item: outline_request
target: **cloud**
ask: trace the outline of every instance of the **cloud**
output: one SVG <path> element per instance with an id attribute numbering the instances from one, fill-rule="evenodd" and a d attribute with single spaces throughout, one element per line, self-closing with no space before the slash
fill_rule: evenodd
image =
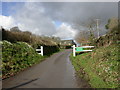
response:
<path id="1" fill-rule="evenodd" d="M 56 29 L 54 24 L 53 23 L 52 19 L 45 15 L 44 12 L 44 8 L 42 6 L 38 6 L 41 4 L 27 2 L 23 7 L 21 7 L 14 16 L 15 19 L 18 23 L 18 27 L 22 30 L 28 30 L 34 33 L 34 34 L 41 35 L 53 35 L 55 33 Z"/>
<path id="2" fill-rule="evenodd" d="M 100 19 L 99 24 L 100 22 L 99 26 L 101 30 L 100 34 L 105 34 L 106 30 L 105 28 L 105 24 L 107 24 L 108 19 L 114 17 L 118 17 L 118 3 L 116 2 L 87 2 L 61 2 L 57 3 L 59 2 L 49 3 L 50 2 L 46 3 L 42 3 L 40 4 L 44 7 L 45 13 L 46 15 L 56 21 L 57 20 L 68 24 L 72 26 L 71 27 L 80 31 L 83 30 L 88 30 L 88 28 L 86 28 L 86 22 L 87 24 L 90 20 L 94 20 L 94 23 L 96 19 Z"/>
<path id="3" fill-rule="evenodd" d="M 0 19 L 1 23 L 0 21 L 0 26 L 4 27 L 5 29 L 9 29 L 14 26 L 16 26 L 16 24 L 14 18 L 11 16 L 6 16 L 0 15 Z"/>
<path id="4" fill-rule="evenodd" d="M 98 2 L 100 3 L 96 2 L 76 2 L 70 3 L 72 2 L 65 2 L 61 3 L 55 2 L 57 3 L 42 3 L 43 7 L 45 8 L 46 14 L 52 18 L 52 19 L 56 20 L 56 19 L 66 23 L 68 23 L 73 26 L 76 26 L 76 28 L 80 28 L 77 26 L 79 23 L 79 26 L 83 23 L 88 21 L 88 19 L 92 18 L 96 19 L 97 18 L 101 19 L 102 23 L 104 22 L 105 24 L 107 20 L 112 17 L 117 17 L 118 15 L 118 3 L 108 2 L 104 3 L 106 2 Z"/>
<path id="5" fill-rule="evenodd" d="M 70 25 L 63 23 L 58 27 L 56 34 L 55 32 L 54 36 L 59 37 L 62 39 L 70 38 L 74 38 L 76 34 L 77 30 L 73 29 Z"/>
<path id="6" fill-rule="evenodd" d="M 100 26 L 101 29 L 104 29 L 105 24 L 106 24 L 108 19 L 112 17 L 117 17 L 118 15 L 118 3 L 108 2 L 107 3 L 103 2 L 98 3 L 98 2 L 59 2 L 36 2 L 38 3 L 32 2 L 26 2 L 18 8 L 15 6 L 13 6 L 16 11 L 17 12 L 13 14 L 15 15 L 9 16 L 5 16 L 7 21 L 6 23 L 9 22 L 9 24 L 1 25 L 8 27 L 6 28 L 11 27 L 17 24 L 20 29 L 25 31 L 26 30 L 33 32 L 35 34 L 39 35 L 58 36 L 62 38 L 73 38 L 77 32 L 78 31 L 88 29 L 82 24 L 88 22 L 90 18 L 94 19 L 99 18 L 101 23 Z M 55 22 L 57 21 L 62 23 L 60 26 Z"/>

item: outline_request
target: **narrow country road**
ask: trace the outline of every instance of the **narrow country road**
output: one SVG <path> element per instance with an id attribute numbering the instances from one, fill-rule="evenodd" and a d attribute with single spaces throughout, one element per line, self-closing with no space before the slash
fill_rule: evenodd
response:
<path id="1" fill-rule="evenodd" d="M 3 80 L 2 85 L 4 86 L 1 88 L 14 88 L 12 89 L 17 88 L 78 88 L 77 82 L 78 82 L 75 77 L 75 72 L 73 67 L 69 59 L 69 56 L 71 52 L 71 50 L 66 50 L 58 53 L 56 53 L 48 58 L 44 61 L 39 64 L 32 66 L 34 67 L 29 68 L 26 70 L 21 72 L 15 76 L 8 79 Z"/>

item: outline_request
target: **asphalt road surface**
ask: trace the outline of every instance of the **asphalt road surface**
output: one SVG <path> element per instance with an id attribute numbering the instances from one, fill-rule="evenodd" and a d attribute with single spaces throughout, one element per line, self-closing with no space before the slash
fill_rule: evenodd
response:
<path id="1" fill-rule="evenodd" d="M 75 76 L 75 71 L 69 59 L 69 56 L 71 52 L 71 50 L 66 50 L 58 53 L 56 53 L 48 58 L 44 61 L 39 64 L 33 66 L 21 72 L 15 76 L 12 77 L 4 80 L 2 82 L 2 88 L 13 88 L 11 89 L 20 88 L 78 88 L 80 87 L 82 88 L 87 86 L 81 82 L 81 86 L 80 84 L 79 87 L 78 86 L 78 81 Z"/>

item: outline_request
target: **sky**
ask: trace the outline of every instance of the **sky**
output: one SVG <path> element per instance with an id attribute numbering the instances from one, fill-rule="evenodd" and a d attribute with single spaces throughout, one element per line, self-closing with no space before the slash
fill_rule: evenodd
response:
<path id="1" fill-rule="evenodd" d="M 100 27 L 102 31 L 100 32 L 102 33 L 106 32 L 105 27 L 104 29 L 105 24 L 107 24 L 108 19 L 114 17 L 118 17 L 118 3 L 116 2 L 2 2 L 2 12 L 0 15 L 0 22 L 1 20 L 0 25 L 9 30 L 11 28 L 15 26 L 18 26 L 20 30 L 25 31 L 29 31 L 37 35 L 41 35 L 52 36 L 60 37 L 62 39 L 74 38 L 79 31 L 86 30 L 88 29 L 85 25 L 87 22 L 88 24 L 91 19 L 93 20 L 100 19 Z"/>

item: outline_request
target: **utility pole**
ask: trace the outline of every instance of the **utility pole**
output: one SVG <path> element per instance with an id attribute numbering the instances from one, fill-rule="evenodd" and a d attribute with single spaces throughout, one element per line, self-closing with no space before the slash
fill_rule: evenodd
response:
<path id="1" fill-rule="evenodd" d="M 96 19 L 96 26 L 98 33 L 98 39 L 100 35 L 99 32 L 99 20 L 101 19 Z"/>

